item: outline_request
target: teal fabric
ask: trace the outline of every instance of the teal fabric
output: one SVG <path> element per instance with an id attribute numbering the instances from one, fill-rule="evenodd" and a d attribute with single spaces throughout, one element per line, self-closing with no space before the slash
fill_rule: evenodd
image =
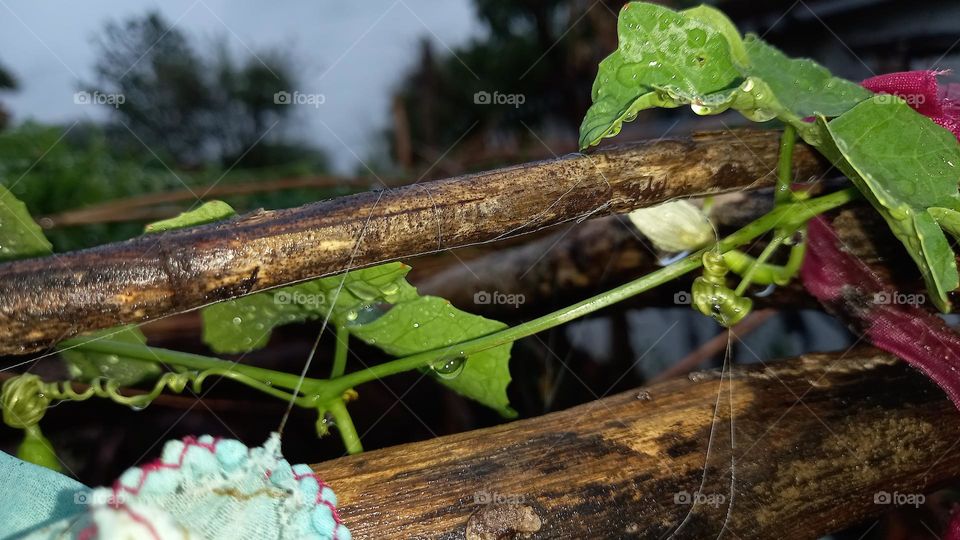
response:
<path id="1" fill-rule="evenodd" d="M 83 510 L 83 505 L 90 490 L 82 484 L 66 476 L 46 468 L 23 461 L 0 451 L 0 539 L 5 540 L 17 537 L 34 529 L 77 514 Z"/>
<path id="2" fill-rule="evenodd" d="M 248 447 L 239 441 L 215 438 L 208 435 L 167 441 L 159 459 L 126 470 L 113 485 L 90 490 L 63 476 L 5 455 L 0 463 L 0 537 L 23 540 L 108 540 L 152 538 L 159 540 L 182 540 L 188 538 L 212 540 L 352 540 L 352 535 L 338 515 L 334 491 L 306 464 L 292 465 L 282 457 L 280 435 L 274 432 L 262 447 Z"/>

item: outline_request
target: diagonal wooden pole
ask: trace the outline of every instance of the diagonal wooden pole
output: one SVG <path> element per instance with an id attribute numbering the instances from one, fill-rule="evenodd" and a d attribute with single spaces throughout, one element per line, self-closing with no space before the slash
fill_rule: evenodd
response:
<path id="1" fill-rule="evenodd" d="M 265 289 L 382 262 L 519 235 L 556 224 L 614 212 L 624 212 L 676 198 L 772 186 L 778 153 L 778 132 L 728 131 L 610 147 L 587 155 L 581 154 L 388 190 L 358 194 L 284 210 L 258 212 L 225 222 L 140 238 L 76 252 L 0 265 L 0 354 L 20 354 L 43 350 L 57 341 L 87 331 L 150 320 Z M 800 146 L 794 159 L 798 178 L 810 177 L 827 169 L 811 150 Z"/>

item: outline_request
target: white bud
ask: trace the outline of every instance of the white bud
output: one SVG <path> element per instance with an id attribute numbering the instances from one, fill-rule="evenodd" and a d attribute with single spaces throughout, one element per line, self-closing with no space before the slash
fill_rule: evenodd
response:
<path id="1" fill-rule="evenodd" d="M 628 218 L 640 232 L 644 235 L 659 249 L 665 252 L 673 253 L 699 249 L 717 238 L 707 216 L 699 208 L 685 199 L 665 203 L 652 207 L 636 210 L 628 214 Z"/>

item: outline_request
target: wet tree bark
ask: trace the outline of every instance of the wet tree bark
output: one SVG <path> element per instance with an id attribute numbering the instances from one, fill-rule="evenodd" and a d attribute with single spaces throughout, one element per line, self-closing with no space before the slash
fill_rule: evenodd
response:
<path id="1" fill-rule="evenodd" d="M 149 320 L 272 287 L 400 258 L 511 237 L 560 223 L 647 206 L 670 199 L 767 186 L 773 182 L 779 140 L 774 132 L 743 131 L 696 135 L 691 138 L 629 144 L 595 152 L 377 192 L 347 196 L 294 209 L 254 213 L 226 222 L 144 237 L 82 251 L 0 265 L 0 355 L 34 352 L 81 332 Z M 798 178 L 803 179 L 824 171 L 823 163 L 805 146 L 794 155 Z"/>
<path id="2" fill-rule="evenodd" d="M 939 388 L 895 358 L 865 347 L 845 354 L 809 355 L 763 367 L 736 367 L 732 373 L 702 372 L 533 419 L 352 456 L 313 466 L 325 480 L 336 486 L 341 514 L 356 538 L 530 539 L 631 538 L 743 538 L 814 539 L 890 510 L 893 496 L 930 492 L 939 483 L 960 475 L 960 415 Z"/>

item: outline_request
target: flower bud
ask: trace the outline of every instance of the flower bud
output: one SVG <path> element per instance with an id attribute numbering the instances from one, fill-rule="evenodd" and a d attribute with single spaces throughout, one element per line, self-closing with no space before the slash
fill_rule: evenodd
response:
<path id="1" fill-rule="evenodd" d="M 636 228 L 659 249 L 665 252 L 674 253 L 698 249 L 716 239 L 716 234 L 707 217 L 700 208 L 685 200 L 677 200 L 664 203 L 653 207 L 635 210 L 627 215 Z"/>

